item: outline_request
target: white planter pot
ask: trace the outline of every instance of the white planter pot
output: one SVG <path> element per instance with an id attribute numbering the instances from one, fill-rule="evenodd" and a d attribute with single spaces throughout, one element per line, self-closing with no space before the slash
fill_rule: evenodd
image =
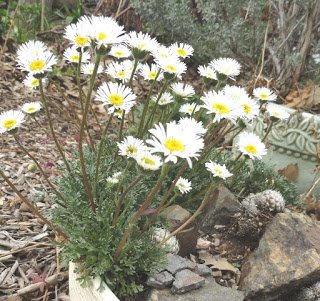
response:
<path id="1" fill-rule="evenodd" d="M 96 278 L 92 280 L 92 286 L 90 287 L 83 288 L 80 284 L 76 279 L 80 277 L 74 272 L 75 267 L 75 263 L 69 262 L 69 291 L 70 301 L 119 301 L 119 300 L 108 287 L 106 284 L 102 292 L 98 290 L 100 284 L 100 280 Z"/>
<path id="2" fill-rule="evenodd" d="M 317 160 L 317 150 L 320 145 L 320 117 L 305 112 L 301 112 L 285 107 L 285 108 L 290 114 L 289 120 L 274 125 L 266 140 L 269 145 L 268 154 L 262 158 L 268 165 L 272 166 L 277 170 L 285 168 L 290 164 L 297 164 L 299 170 L 299 174 L 296 183 L 299 192 L 302 193 L 306 191 L 311 185 L 314 179 Z M 264 137 L 265 127 L 262 118 L 258 118 L 254 124 L 253 129 L 260 137 Z M 318 197 L 320 194 L 320 187 L 317 187 L 314 192 Z"/>

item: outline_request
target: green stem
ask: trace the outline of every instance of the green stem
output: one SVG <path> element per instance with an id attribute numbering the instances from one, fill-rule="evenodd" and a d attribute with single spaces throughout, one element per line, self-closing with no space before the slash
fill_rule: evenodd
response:
<path id="1" fill-rule="evenodd" d="M 0 168 L 0 175 L 4 180 L 10 187 L 18 196 L 27 206 L 30 209 L 32 213 L 40 219 L 54 231 L 60 235 L 65 239 L 68 240 L 68 238 L 66 234 L 59 229 L 53 226 L 53 224 L 45 217 L 40 213 L 38 209 L 34 206 L 25 198 L 11 181 L 4 173 Z"/>
<path id="2" fill-rule="evenodd" d="M 264 142 L 269 134 L 274 124 L 274 121 L 271 121 L 266 131 L 265 135 L 262 140 L 262 142 Z"/>
<path id="3" fill-rule="evenodd" d="M 88 194 L 90 205 L 93 212 L 96 213 L 96 208 L 95 206 L 93 193 L 91 184 L 89 183 L 89 179 L 87 174 L 85 160 L 83 150 L 83 140 L 84 132 L 86 124 L 87 117 L 90 105 L 90 102 L 94 84 L 101 58 L 101 56 L 98 52 L 96 55 L 96 59 L 93 73 L 90 79 L 89 89 L 87 94 L 87 98 L 86 98 L 83 116 L 80 129 L 79 140 L 79 146 L 78 144 L 79 151 L 79 155 L 81 167 L 83 178 L 83 182 L 85 187 Z"/>
<path id="4" fill-rule="evenodd" d="M 125 110 L 123 110 L 121 121 L 121 123 L 120 128 L 118 141 L 121 142 L 123 134 L 124 123 L 125 117 Z"/>
<path id="5" fill-rule="evenodd" d="M 46 115 L 48 119 L 49 126 L 52 137 L 60 154 L 69 173 L 70 174 L 71 174 L 71 170 L 67 160 L 66 159 L 64 152 L 64 151 L 57 138 L 53 127 L 53 124 L 49 110 L 47 100 L 44 94 L 43 87 L 42 79 L 40 79 L 39 82 L 39 87 L 41 95 L 43 105 L 45 109 Z"/>
<path id="6" fill-rule="evenodd" d="M 163 182 L 169 171 L 169 165 L 165 164 L 162 167 L 160 176 L 156 184 L 146 197 L 143 202 L 139 209 L 135 212 L 129 222 L 127 230 L 124 233 L 117 248 L 113 257 L 113 262 L 114 264 L 118 261 L 122 251 L 129 237 L 132 232 L 135 225 L 142 214 L 148 207 L 151 203 L 154 197 L 158 192 L 162 186 Z"/>
<path id="7" fill-rule="evenodd" d="M 65 202 L 65 200 L 61 194 L 52 183 L 44 171 L 39 163 L 33 155 L 23 146 L 19 140 L 16 135 L 13 135 L 14 138 L 19 147 L 22 149 L 25 154 L 31 158 L 36 165 L 48 184 L 54 192 L 59 199 L 63 202 Z M 65 207 L 66 206 L 58 201 L 56 202 L 63 207 Z"/>
<path id="8" fill-rule="evenodd" d="M 132 89 L 133 78 L 139 62 L 140 61 L 136 58 L 135 57 L 133 69 L 130 77 L 129 83 L 129 87 L 131 87 Z"/>

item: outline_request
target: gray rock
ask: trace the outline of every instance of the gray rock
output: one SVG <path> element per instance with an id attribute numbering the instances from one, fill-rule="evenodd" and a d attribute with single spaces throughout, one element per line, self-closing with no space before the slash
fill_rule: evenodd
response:
<path id="1" fill-rule="evenodd" d="M 165 270 L 169 271 L 172 275 L 174 275 L 178 272 L 182 270 L 194 267 L 194 264 L 189 260 L 180 256 L 172 254 L 167 254 L 167 264 L 165 268 Z"/>
<path id="2" fill-rule="evenodd" d="M 209 277 L 205 278 L 205 282 L 202 287 L 196 290 L 190 291 L 181 295 L 176 295 L 172 294 L 170 290 L 168 289 L 161 290 L 153 289 L 147 301 L 243 301 L 244 297 L 243 293 L 240 291 L 218 285 L 213 278 Z"/>
<path id="3" fill-rule="evenodd" d="M 265 233 L 262 238 L 258 247 L 251 255 L 243 266 L 240 283 L 240 288 L 245 292 L 246 298 L 255 301 L 257 300 L 262 301 L 277 300 L 287 293 L 305 285 L 320 280 L 320 223 L 311 219 L 305 215 L 297 213 L 278 213 L 268 226 Z"/>
<path id="4" fill-rule="evenodd" d="M 31 195 L 31 197 L 34 203 L 41 202 L 43 202 L 45 198 L 45 192 L 40 190 L 33 189 L 30 193 Z"/>
<path id="5" fill-rule="evenodd" d="M 169 225 L 168 224 L 169 228 L 170 231 L 178 227 L 183 224 L 183 222 L 191 216 L 190 212 L 178 205 L 173 205 L 168 207 L 161 212 L 161 215 L 164 219 L 165 218 Z"/>
<path id="6" fill-rule="evenodd" d="M 210 197 L 210 201 L 206 207 L 203 211 L 204 213 L 199 216 L 197 220 L 198 220 L 200 230 L 206 233 L 211 233 L 213 228 L 217 225 L 229 225 L 233 220 L 234 214 L 241 211 L 241 206 L 236 198 L 225 186 L 220 186 L 213 191 Z"/>
<path id="7" fill-rule="evenodd" d="M 175 276 L 175 281 L 174 281 L 171 289 L 173 293 L 179 294 L 187 292 L 196 289 L 200 288 L 205 282 L 205 279 L 197 274 L 187 269 L 177 272 Z"/>
<path id="8" fill-rule="evenodd" d="M 207 276 L 212 275 L 212 271 L 209 267 L 204 264 L 197 264 L 194 270 L 195 273 L 201 276 Z"/>
<path id="9" fill-rule="evenodd" d="M 170 273 L 166 271 L 161 271 L 163 272 L 156 273 L 148 278 L 147 283 L 147 285 L 152 287 L 162 289 L 171 285 L 174 280 L 174 278 Z"/>

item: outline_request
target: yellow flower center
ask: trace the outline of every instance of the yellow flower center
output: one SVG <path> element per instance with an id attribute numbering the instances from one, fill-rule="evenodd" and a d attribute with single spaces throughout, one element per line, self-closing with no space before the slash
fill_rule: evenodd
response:
<path id="1" fill-rule="evenodd" d="M 148 77 L 152 79 L 155 79 L 157 74 L 156 72 L 152 71 L 148 73 Z"/>
<path id="2" fill-rule="evenodd" d="M 187 53 L 185 49 L 180 49 L 182 48 L 178 49 L 177 50 L 178 55 L 183 56 L 185 56 Z"/>
<path id="3" fill-rule="evenodd" d="M 257 148 L 253 145 L 248 144 L 248 146 L 247 144 L 244 148 L 248 153 L 252 154 L 256 154 L 257 152 Z"/>
<path id="4" fill-rule="evenodd" d="M 80 56 L 78 55 L 73 55 L 72 57 L 71 55 L 71 60 L 74 62 L 79 62 L 79 60 Z"/>
<path id="5" fill-rule="evenodd" d="M 166 53 L 159 53 L 160 58 L 161 57 L 167 58 L 170 56 Z"/>
<path id="6" fill-rule="evenodd" d="M 143 157 L 142 159 L 141 157 L 141 162 L 142 160 L 145 164 L 154 166 L 156 164 L 155 161 L 149 158 L 145 157 Z"/>
<path id="7" fill-rule="evenodd" d="M 37 79 L 33 79 L 35 80 L 31 81 L 31 85 L 34 86 L 38 86 L 39 84 L 39 80 Z"/>
<path id="8" fill-rule="evenodd" d="M 89 42 L 89 39 L 87 37 L 83 37 L 78 35 L 75 37 L 75 43 L 80 46 L 83 46 Z"/>
<path id="9" fill-rule="evenodd" d="M 243 107 L 246 114 L 247 114 L 251 113 L 252 109 L 251 108 L 248 104 L 243 104 Z"/>
<path id="10" fill-rule="evenodd" d="M 145 50 L 147 45 L 145 42 L 144 42 L 140 43 L 140 44 L 138 48 L 140 50 Z"/>
<path id="11" fill-rule="evenodd" d="M 37 109 L 34 107 L 29 107 L 25 110 L 30 113 L 31 113 L 35 111 Z"/>
<path id="12" fill-rule="evenodd" d="M 222 170 L 217 167 L 213 167 L 213 171 L 218 174 L 221 175 L 223 173 Z"/>
<path id="13" fill-rule="evenodd" d="M 5 120 L 3 123 L 3 127 L 8 130 L 15 126 L 17 124 L 17 120 L 13 119 L 7 119 L 9 120 Z"/>
<path id="14" fill-rule="evenodd" d="M 31 62 L 29 66 L 30 70 L 33 71 L 40 71 L 44 68 L 45 64 L 45 62 L 41 60 L 36 60 L 32 62 Z"/>
<path id="15" fill-rule="evenodd" d="M 109 97 L 109 101 L 115 106 L 120 106 L 122 105 L 124 101 L 123 97 L 119 94 L 111 94 Z"/>
<path id="16" fill-rule="evenodd" d="M 165 67 L 168 71 L 175 72 L 177 71 L 177 68 L 175 66 L 167 64 Z"/>
<path id="17" fill-rule="evenodd" d="M 126 76 L 126 72 L 123 70 L 122 70 L 118 72 L 117 75 L 122 78 L 124 78 Z"/>
<path id="18" fill-rule="evenodd" d="M 182 141 L 178 139 L 174 138 L 167 138 L 164 143 L 164 145 L 171 153 L 175 151 L 179 151 L 181 152 L 185 151 L 185 147 Z"/>
<path id="19" fill-rule="evenodd" d="M 126 150 L 128 154 L 129 153 L 131 155 L 138 153 L 137 152 L 137 148 L 133 146 L 128 146 Z"/>
<path id="20" fill-rule="evenodd" d="M 261 93 L 259 96 L 260 99 L 267 99 L 269 95 L 267 94 Z"/>
<path id="21" fill-rule="evenodd" d="M 125 54 L 121 51 L 117 51 L 116 50 L 115 55 L 120 57 L 124 55 Z"/>
<path id="22" fill-rule="evenodd" d="M 230 109 L 224 104 L 220 103 L 216 103 L 212 104 L 212 109 L 217 113 L 222 114 L 226 114 L 230 113 Z"/>
<path id="23" fill-rule="evenodd" d="M 98 41 L 101 41 L 106 39 L 107 38 L 107 34 L 103 32 L 100 32 L 97 37 Z"/>

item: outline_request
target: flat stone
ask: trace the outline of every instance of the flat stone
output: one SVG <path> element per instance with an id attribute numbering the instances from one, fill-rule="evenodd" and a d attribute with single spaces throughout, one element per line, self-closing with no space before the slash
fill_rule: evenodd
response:
<path id="1" fill-rule="evenodd" d="M 172 254 L 167 254 L 167 265 L 164 269 L 168 271 L 173 275 L 182 270 L 187 269 L 194 267 L 194 263 L 193 263 L 189 260 L 180 256 Z"/>
<path id="2" fill-rule="evenodd" d="M 207 276 L 212 275 L 212 271 L 209 267 L 204 264 L 197 264 L 194 270 L 195 273 L 201 276 Z"/>
<path id="3" fill-rule="evenodd" d="M 170 273 L 166 271 L 161 271 L 163 272 L 156 273 L 148 278 L 147 283 L 147 285 L 152 287 L 162 289 L 171 285 L 174 280 L 174 277 Z"/>
<path id="4" fill-rule="evenodd" d="M 173 293 L 179 294 L 187 292 L 196 289 L 200 288 L 205 282 L 205 279 L 197 274 L 187 269 L 177 272 L 175 276 L 175 281 L 174 281 L 171 289 Z"/>
<path id="5" fill-rule="evenodd" d="M 221 286 L 215 282 L 213 278 L 209 277 L 204 279 L 205 281 L 202 287 L 196 290 L 193 290 L 180 295 L 175 295 L 168 289 L 161 290 L 155 289 L 152 290 L 147 301 L 244 301 L 244 296 L 242 292 L 237 290 Z"/>
<path id="6" fill-rule="evenodd" d="M 225 186 L 220 186 L 212 192 L 208 203 L 202 213 L 197 219 L 200 230 L 206 233 L 211 233 L 216 225 L 222 226 L 229 225 L 233 220 L 234 214 L 241 211 L 241 206 L 236 198 Z"/>
<path id="7" fill-rule="evenodd" d="M 243 265 L 240 283 L 240 288 L 244 291 L 247 298 L 253 301 L 262 301 L 277 300 L 287 293 L 305 285 L 320 280 L 320 223 L 311 219 L 305 215 L 297 213 L 278 213 L 267 227 L 265 234 L 261 239 L 258 247 Z"/>

